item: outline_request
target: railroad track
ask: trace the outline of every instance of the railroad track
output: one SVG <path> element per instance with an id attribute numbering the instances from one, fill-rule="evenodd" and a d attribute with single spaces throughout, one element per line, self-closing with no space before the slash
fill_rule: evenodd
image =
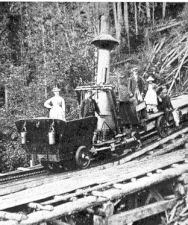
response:
<path id="1" fill-rule="evenodd" d="M 42 166 L 41 165 L 37 165 L 37 166 L 26 168 L 19 168 L 16 170 L 11 172 L 5 173 L 0 174 L 0 183 L 9 182 L 15 180 L 22 179 L 26 177 L 30 177 L 35 176 L 46 173 L 46 172 Z"/>
<path id="2" fill-rule="evenodd" d="M 184 127 L 175 131 L 171 130 L 171 135 L 167 137 L 160 140 L 157 138 L 159 138 L 156 132 L 152 132 L 152 133 L 142 137 L 143 145 L 141 150 L 135 151 L 130 149 L 126 149 L 123 154 L 119 155 L 113 155 L 109 158 L 110 157 L 107 157 L 102 160 L 94 159 L 93 163 L 91 165 L 88 169 L 102 169 L 107 168 L 114 165 L 125 163 L 134 159 L 137 158 L 137 160 L 142 159 L 140 158 L 148 157 L 148 154 L 162 154 L 170 151 L 174 148 L 174 144 L 169 145 L 169 141 L 170 141 L 174 138 L 176 138 L 176 147 L 183 145 L 186 141 L 186 137 L 182 137 L 181 135 L 188 135 L 188 128 Z M 41 165 L 37 165 L 37 166 L 26 168 L 19 168 L 18 170 L 14 171 L 8 173 L 0 174 L 0 184 L 5 183 L 9 183 L 9 182 L 22 180 L 24 179 L 35 178 L 38 176 L 42 176 L 45 178 L 50 176 L 53 177 L 54 175 L 47 172 Z M 73 168 L 68 172 L 66 171 L 63 173 L 65 177 L 70 176 L 74 173 L 76 173 L 80 171 L 81 170 L 76 170 Z M 163 146 L 166 142 L 166 145 L 167 143 L 166 150 L 162 150 L 161 147 L 161 143 Z"/>
<path id="3" fill-rule="evenodd" d="M 64 180 L 68 179 L 72 177 L 82 177 L 86 172 L 92 174 L 98 171 L 113 167 L 117 165 L 125 164 L 134 159 L 133 165 L 134 164 L 145 158 L 148 159 L 156 155 L 159 155 L 167 153 L 185 144 L 188 138 L 188 128 L 184 128 L 180 130 L 163 139 L 158 140 L 151 144 L 147 143 L 141 150 L 129 153 L 125 152 L 125 155 L 120 156 L 116 156 L 109 161 L 105 160 L 101 161 L 101 165 L 97 165 L 93 163 L 92 167 L 85 170 L 77 170 L 69 171 L 64 173 L 56 174 L 49 173 L 45 171 L 41 166 L 37 166 L 34 168 L 30 168 L 25 171 L 14 172 L 5 174 L 5 176 L 1 175 L 0 180 L 0 187 L 1 185 L 0 196 L 5 194 L 9 194 L 8 192 L 11 186 L 11 193 L 32 187 L 39 186 L 60 180 Z"/>
<path id="4" fill-rule="evenodd" d="M 188 163 L 186 163 L 184 156 L 186 151 L 185 149 L 181 149 L 174 152 L 168 153 L 163 155 L 153 156 L 149 159 L 136 160 L 123 164 L 116 165 L 110 168 L 110 167 L 103 170 L 93 171 L 90 169 L 81 174 L 77 173 L 77 176 L 72 177 L 47 184 L 27 190 L 19 191 L 13 194 L 5 195 L 0 198 L 1 203 L 0 210 L 7 210 L 2 212 L 3 216 L 9 213 L 9 208 L 14 207 L 14 213 L 10 215 L 10 219 L 3 222 L 3 225 L 17 224 L 22 225 L 27 225 L 52 219 L 52 218 L 72 213 L 85 210 L 90 207 L 95 207 L 110 201 L 114 204 L 116 204 L 117 199 L 122 198 L 127 195 L 135 193 L 165 180 L 172 179 L 179 176 L 183 173 L 188 172 Z M 39 210 L 27 214 L 24 218 L 20 211 L 19 205 L 22 205 L 22 210 L 24 210 L 24 216 L 28 209 L 34 207 Z M 92 178 L 90 175 L 92 172 Z"/>

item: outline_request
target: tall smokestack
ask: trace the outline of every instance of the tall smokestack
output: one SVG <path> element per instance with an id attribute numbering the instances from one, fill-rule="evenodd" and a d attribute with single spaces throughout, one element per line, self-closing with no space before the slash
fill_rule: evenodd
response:
<path id="1" fill-rule="evenodd" d="M 108 33 L 108 24 L 104 15 L 101 18 L 101 31 L 99 36 L 94 39 L 91 43 L 97 47 L 98 49 L 98 66 L 97 79 L 97 83 L 98 85 L 103 84 L 104 86 L 109 82 L 110 62 L 110 52 L 113 48 L 119 44 L 120 43 L 109 34 Z M 102 130 L 105 135 L 110 133 L 111 130 L 116 130 L 116 124 L 114 116 L 114 106 L 110 92 L 105 89 L 102 88 L 101 90 L 98 90 L 97 95 L 95 99 L 97 102 L 102 116 L 97 116 L 98 118 L 97 129 L 101 131 Z"/>
<path id="2" fill-rule="evenodd" d="M 103 14 L 103 16 L 101 16 L 101 31 L 99 36 L 94 39 L 91 43 L 97 47 L 98 49 L 99 56 L 98 61 L 98 67 L 97 80 L 97 84 L 104 84 L 108 82 L 109 81 L 110 63 L 110 52 L 113 48 L 119 44 L 120 43 L 109 34 L 108 33 L 108 24 L 106 20 L 106 18 Z"/>

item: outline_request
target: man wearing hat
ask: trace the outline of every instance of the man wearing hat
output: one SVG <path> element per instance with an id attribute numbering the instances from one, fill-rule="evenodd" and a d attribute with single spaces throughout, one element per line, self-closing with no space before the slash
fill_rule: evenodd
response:
<path id="1" fill-rule="evenodd" d="M 173 110 L 173 106 L 171 102 L 170 96 L 168 95 L 168 91 L 166 86 L 163 86 L 162 89 L 162 91 L 159 96 L 159 109 L 164 112 L 164 115 L 167 122 L 167 125 L 170 125 L 168 124 L 170 115 Z"/>
<path id="2" fill-rule="evenodd" d="M 53 90 L 52 90 L 55 96 L 47 100 L 44 104 L 45 107 L 50 109 L 49 117 L 53 119 L 58 119 L 65 120 L 65 102 L 63 98 L 59 95 L 60 89 L 58 87 L 54 87 Z"/>
<path id="3" fill-rule="evenodd" d="M 126 85 L 126 81 L 124 77 L 122 75 L 120 78 L 120 82 L 118 90 L 119 109 L 119 115 L 121 119 L 121 123 L 123 127 L 123 130 L 125 130 L 125 128 L 130 128 L 130 125 L 138 125 L 139 123 L 136 111 L 136 109 L 132 103 L 132 102 L 129 101 L 129 98 L 128 89 Z"/>
<path id="4" fill-rule="evenodd" d="M 87 91 L 86 95 L 86 99 L 82 101 L 80 109 L 81 109 L 81 118 L 85 117 L 94 116 L 95 116 L 95 112 L 99 115 L 100 115 L 100 111 L 98 106 L 96 102 L 92 97 L 94 95 L 90 89 L 89 91 Z"/>
<path id="5" fill-rule="evenodd" d="M 143 79 L 138 75 L 138 69 L 139 68 L 135 67 L 130 71 L 132 72 L 132 76 L 128 81 L 128 91 L 130 99 L 131 100 L 133 101 L 135 106 L 137 105 L 139 101 L 143 101 L 143 96 L 145 88 L 145 83 Z"/>

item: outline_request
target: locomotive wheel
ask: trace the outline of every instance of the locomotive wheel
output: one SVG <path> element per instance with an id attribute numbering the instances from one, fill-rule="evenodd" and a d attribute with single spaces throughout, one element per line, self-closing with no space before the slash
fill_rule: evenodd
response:
<path id="1" fill-rule="evenodd" d="M 163 114 L 162 116 L 160 116 L 157 120 L 157 127 L 158 135 L 162 138 L 166 137 L 168 134 L 168 129 L 167 122 Z"/>
<path id="2" fill-rule="evenodd" d="M 83 169 L 87 168 L 90 164 L 91 159 L 90 154 L 86 147 L 85 146 L 81 146 L 77 149 L 75 157 L 76 161 L 76 165 L 80 168 Z"/>

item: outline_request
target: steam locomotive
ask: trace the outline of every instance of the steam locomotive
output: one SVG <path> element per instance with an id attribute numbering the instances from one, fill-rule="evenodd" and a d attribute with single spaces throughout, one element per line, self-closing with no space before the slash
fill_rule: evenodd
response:
<path id="1" fill-rule="evenodd" d="M 130 135 L 123 131 L 121 123 L 120 124 L 121 119 L 119 113 L 113 85 L 109 85 L 110 56 L 110 52 L 114 47 L 118 45 L 118 41 L 110 35 L 103 32 L 91 42 L 98 48 L 98 71 L 95 85 L 80 86 L 75 89 L 78 96 L 78 102 L 80 103 L 84 100 L 86 92 L 90 90 L 94 93 L 94 98 L 98 104 L 102 116 L 89 117 L 66 122 L 58 119 L 42 118 L 25 119 L 17 121 L 16 124 L 18 131 L 21 135 L 22 144 L 25 145 L 28 154 L 36 155 L 44 167 L 49 170 L 54 171 L 60 169 L 68 169 L 70 162 L 75 162 L 76 166 L 82 169 L 87 168 L 90 164 L 91 160 L 101 153 L 105 152 L 106 153 L 127 154 L 133 149 L 137 149 L 140 143 L 140 141 L 137 134 L 141 135 L 141 138 L 147 137 L 153 133 L 157 132 L 160 137 L 164 137 L 168 135 L 169 129 L 163 112 L 158 112 L 148 115 L 148 119 L 144 120 L 144 127 L 141 118 L 138 132 L 134 132 Z M 182 119 L 186 117 L 188 113 L 188 97 L 185 95 L 172 99 L 173 108 L 178 108 L 181 113 Z M 143 101 L 137 108 L 138 115 L 146 106 Z M 173 124 L 173 120 L 171 117 L 171 121 Z"/>
<path id="2" fill-rule="evenodd" d="M 122 131 L 122 125 L 118 122 L 119 118 L 113 86 L 108 85 L 98 86 L 85 86 L 77 87 L 76 91 L 82 99 L 87 90 L 91 90 L 95 92 L 96 101 L 98 101 L 102 116 L 88 117 L 65 122 L 64 120 L 45 118 L 39 118 L 27 119 L 16 121 L 17 130 L 21 135 L 22 144 L 25 145 L 28 154 L 36 155 L 45 168 L 51 171 L 66 170 L 70 166 L 69 162 L 74 162 L 78 168 L 84 169 L 88 167 L 92 159 L 102 152 L 109 153 L 115 153 L 119 155 L 127 153 L 136 149 L 139 145 L 139 140 L 134 132 L 130 135 Z M 169 128 L 163 112 L 156 112 L 158 113 L 149 114 L 144 126 L 139 126 L 139 132 L 142 138 L 147 137 L 156 132 L 161 138 L 166 137 L 169 133 Z M 182 95 L 171 100 L 174 107 L 178 107 L 182 114 L 181 118 L 182 120 L 186 118 L 188 113 L 188 96 Z M 172 116 L 171 116 L 171 124 L 175 123 Z M 137 108 L 138 113 L 142 108 Z M 101 108 L 100 102 L 104 104 Z"/>

